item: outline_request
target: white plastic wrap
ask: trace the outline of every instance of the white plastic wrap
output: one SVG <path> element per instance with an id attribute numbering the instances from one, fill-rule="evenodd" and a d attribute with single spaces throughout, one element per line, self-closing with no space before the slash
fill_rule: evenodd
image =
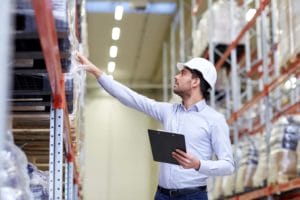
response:
<path id="1" fill-rule="evenodd" d="M 291 0 L 287 1 L 277 0 L 278 15 L 279 23 L 279 31 L 278 29 L 279 36 L 279 42 L 278 46 L 279 56 L 279 62 L 281 65 L 285 65 L 289 58 L 290 59 L 296 53 L 300 53 L 300 36 L 299 38 L 300 32 L 300 5 L 298 0 Z"/>
<path id="2" fill-rule="evenodd" d="M 25 155 L 11 140 L 13 136 L 9 136 L 10 131 L 5 138 L 3 149 L 0 150 L 0 157 L 1 161 L 0 172 L 0 199 L 11 200 L 9 199 L 20 200 L 25 200 L 32 199 L 31 193 L 29 189 L 29 178 L 26 167 L 27 163 L 27 159 Z"/>
<path id="3" fill-rule="evenodd" d="M 235 185 L 235 181 L 236 175 L 235 173 L 229 176 L 223 176 L 222 181 L 222 187 L 223 195 L 226 196 L 230 196 L 234 194 Z"/>
<path id="4" fill-rule="evenodd" d="M 269 170 L 268 184 L 284 183 L 289 181 L 297 176 L 297 155 L 296 151 L 298 143 L 299 129 L 299 124 L 295 123 L 292 115 L 287 117 L 281 117 L 274 125 L 271 134 L 270 145 L 270 153 Z"/>
<path id="5" fill-rule="evenodd" d="M 268 169 L 267 162 L 267 146 L 265 138 L 265 134 L 263 134 L 259 137 L 258 156 L 259 156 L 257 168 L 253 176 L 253 187 L 262 187 L 265 185 L 267 178 L 268 174 L 266 173 Z"/>
<path id="6" fill-rule="evenodd" d="M 47 171 L 45 172 L 42 171 L 37 169 L 33 164 L 29 163 L 27 167 L 29 176 L 30 176 L 30 188 L 33 195 L 34 200 L 40 200 L 49 199 L 48 189 L 49 187 L 48 181 L 49 177 L 49 173 Z"/>
<path id="7" fill-rule="evenodd" d="M 242 8 L 235 3 L 234 7 L 233 5 L 234 18 L 233 22 L 230 18 L 230 1 L 224 0 L 220 0 L 212 5 L 212 15 L 210 18 L 210 10 L 205 11 L 201 19 L 198 24 L 198 25 L 193 42 L 193 56 L 197 56 L 201 55 L 208 45 L 209 37 L 211 37 L 213 43 L 218 44 L 229 44 L 232 42 L 231 35 L 231 26 L 235 32 L 234 39 L 235 39 L 245 24 L 245 17 Z M 238 44 L 243 44 L 244 42 L 242 39 Z M 210 34 L 210 28 L 213 28 Z"/>
<path id="8" fill-rule="evenodd" d="M 256 170 L 258 161 L 257 142 L 257 137 L 251 137 L 244 138 L 244 140 L 240 142 L 239 147 L 241 153 L 239 156 L 236 183 L 235 188 L 235 192 L 238 193 L 244 192 L 244 191 L 252 188 L 253 187 L 252 178 Z"/>
<path id="9" fill-rule="evenodd" d="M 222 181 L 223 177 L 221 176 L 218 176 L 214 177 L 214 182 L 212 191 L 211 195 L 212 199 L 220 199 L 223 194 L 222 185 Z"/>

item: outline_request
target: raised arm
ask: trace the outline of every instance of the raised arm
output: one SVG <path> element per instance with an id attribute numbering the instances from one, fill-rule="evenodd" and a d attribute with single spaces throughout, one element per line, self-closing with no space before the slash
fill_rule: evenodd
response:
<path id="1" fill-rule="evenodd" d="M 139 94 L 118 82 L 113 80 L 106 75 L 102 70 L 97 67 L 81 54 L 77 53 L 77 57 L 82 64 L 86 71 L 93 75 L 97 80 L 102 87 L 111 95 L 117 99 L 122 103 L 128 107 L 133 108 L 146 114 L 163 123 L 164 120 L 167 113 L 171 111 L 171 107 L 172 105 L 168 103 L 158 102 L 154 100 Z"/>

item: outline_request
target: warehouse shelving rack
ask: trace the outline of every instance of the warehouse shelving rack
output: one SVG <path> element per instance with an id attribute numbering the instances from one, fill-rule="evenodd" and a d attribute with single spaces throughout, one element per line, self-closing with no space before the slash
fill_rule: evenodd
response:
<path id="1" fill-rule="evenodd" d="M 51 0 L 39 1 L 41 0 L 30 0 L 28 7 L 33 9 L 36 25 L 36 31 L 30 27 L 30 31 L 16 30 L 14 36 L 16 48 L 15 56 L 16 60 L 13 75 L 18 75 L 19 86 L 14 87 L 12 101 L 13 132 L 15 137 L 15 143 L 25 151 L 29 160 L 42 169 L 49 169 L 49 199 L 81 199 L 80 166 L 77 159 L 79 148 L 76 143 L 78 141 L 76 129 L 82 125 L 71 123 L 69 112 L 73 112 L 72 115 L 77 114 L 81 117 L 81 113 L 74 113 L 73 104 L 69 97 L 73 98 L 72 93 L 66 89 L 71 82 L 65 78 L 66 66 L 70 65 L 70 35 L 72 30 L 57 29 L 57 21 L 53 16 Z M 76 14 L 76 28 L 80 28 L 78 17 L 83 1 L 77 0 L 72 0 L 67 3 L 74 3 L 74 7 Z M 16 67 L 19 60 L 21 64 L 28 65 L 32 67 Z M 77 40 L 81 40 L 79 30 L 76 31 Z M 35 83 L 30 83 L 30 79 L 26 79 L 26 77 L 34 78 Z M 36 107 L 43 107 L 43 110 L 34 110 Z M 62 50 L 61 45 L 65 45 L 66 51 Z M 25 26 L 29 25 L 26 19 L 25 15 Z M 22 90 L 22 86 L 26 86 L 26 90 Z M 28 18 L 32 24 L 32 18 Z"/>
<path id="2" fill-rule="evenodd" d="M 51 1 L 46 1 L 32 0 L 33 8 L 35 12 L 37 26 L 42 48 L 52 92 L 52 103 L 50 113 L 50 127 L 49 174 L 49 199 L 62 199 L 63 191 L 63 150 L 64 152 L 63 144 L 65 144 L 65 154 L 67 158 L 67 163 L 65 169 L 65 199 L 73 199 L 73 188 L 75 192 L 74 194 L 77 196 L 77 189 L 78 187 L 73 178 L 78 176 L 76 169 L 77 169 L 74 157 L 74 150 L 71 144 L 69 115 L 68 113 L 64 87 L 64 77 L 61 70 L 60 55 L 57 40 L 56 30 L 54 22 L 54 18 L 52 12 Z"/>
<path id="3" fill-rule="evenodd" d="M 64 76 L 61 69 L 60 55 L 57 40 L 56 30 L 50 0 L 46 1 L 32 0 L 32 3 L 35 14 L 37 26 L 47 70 L 52 93 L 52 103 L 50 113 L 50 130 L 49 171 L 50 175 L 49 180 L 49 195 L 50 199 L 62 199 L 63 191 L 63 179 L 65 183 L 65 199 L 75 199 L 78 195 L 78 174 L 76 162 L 74 156 L 74 149 L 72 144 L 70 124 L 64 85 Z M 64 154 L 66 157 L 65 176 L 65 180 L 63 178 L 63 172 Z M 65 154 L 63 153 L 65 149 Z"/>
<path id="4" fill-rule="evenodd" d="M 271 123 L 275 121 L 282 115 L 300 113 L 300 87 L 299 85 L 285 93 L 280 90 L 286 82 L 292 77 L 299 79 L 300 73 L 300 61 L 299 52 L 295 52 L 284 66 L 280 66 L 278 59 L 278 32 L 276 32 L 278 17 L 275 13 L 276 6 L 276 1 L 265 0 L 255 1 L 256 12 L 250 21 L 245 24 L 238 34 L 233 33 L 236 30 L 231 30 L 231 42 L 223 53 L 217 50 L 210 37 L 209 40 L 208 49 L 201 55 L 208 58 L 216 65 L 217 70 L 221 69 L 225 63 L 229 64 L 231 68 L 231 76 L 226 82 L 226 88 L 231 88 L 231 90 L 226 90 L 227 97 L 224 105 L 215 103 L 215 93 L 212 91 L 211 105 L 225 108 L 228 122 L 231 128 L 232 137 L 235 144 L 238 144 L 239 138 L 248 135 L 258 134 L 265 130 L 267 142 L 270 138 Z M 233 196 L 231 199 L 253 199 L 261 197 L 265 197 L 295 189 L 300 189 L 299 177 L 287 183 L 270 186 L 240 195 Z M 237 55 L 239 41 L 245 39 L 245 45 L 243 54 L 239 58 Z M 248 10 L 250 1 L 239 1 L 243 6 L 245 13 Z M 250 50 L 251 41 L 251 37 L 255 37 L 256 49 Z M 198 1 L 192 0 L 192 7 L 201 7 L 202 1 Z M 196 16 L 192 16 L 192 32 L 196 30 Z M 236 1 L 230 0 L 231 17 L 231 21 L 233 21 L 233 6 Z M 281 103 L 281 96 L 288 96 L 288 103 Z M 212 13 L 212 0 L 207 0 L 208 8 Z M 212 32 L 213 28 L 208 26 L 209 36 L 213 35 Z M 244 82 L 244 91 L 241 92 L 240 84 Z M 219 54 L 219 60 L 214 60 L 214 54 Z M 253 74 L 259 77 L 259 80 L 253 80 Z M 254 91 L 253 85 L 258 85 L 258 91 Z M 253 118 L 252 114 L 257 116 Z M 262 68 L 261 72 L 258 68 Z"/>

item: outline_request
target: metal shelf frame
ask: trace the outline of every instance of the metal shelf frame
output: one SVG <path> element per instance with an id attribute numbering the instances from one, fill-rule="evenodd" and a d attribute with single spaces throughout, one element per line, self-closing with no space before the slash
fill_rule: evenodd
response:
<path id="1" fill-rule="evenodd" d="M 76 162 L 74 158 L 74 148 L 72 145 L 69 117 L 65 95 L 64 82 L 64 76 L 61 69 L 60 56 L 57 39 L 57 35 L 52 10 L 51 1 L 49 0 L 42 1 L 38 0 L 32 0 L 33 8 L 35 12 L 36 22 L 39 36 L 45 61 L 49 79 L 52 93 L 52 104 L 50 114 L 51 117 L 50 122 L 50 138 L 49 167 L 50 171 L 49 184 L 49 199 L 63 199 L 63 171 L 65 168 L 65 199 L 77 199 L 78 195 L 73 193 L 78 187 L 78 181 L 74 181 L 78 176 Z M 66 160 L 64 169 L 64 160 Z"/>
<path id="2" fill-rule="evenodd" d="M 283 94 L 280 88 L 293 76 L 299 79 L 300 75 L 300 57 L 295 54 L 285 66 L 279 66 L 278 53 L 279 36 L 277 31 L 278 27 L 278 17 L 276 14 L 277 4 L 275 0 L 253 0 L 255 6 L 256 12 L 250 21 L 245 24 L 237 35 L 232 25 L 231 30 L 231 41 L 226 50 L 222 53 L 216 49 L 211 37 L 208 37 L 208 49 L 202 54 L 216 65 L 216 69 L 220 70 L 225 63 L 230 64 L 231 68 L 230 76 L 225 80 L 226 96 L 223 107 L 231 129 L 234 144 L 238 144 L 239 140 L 244 134 L 251 135 L 266 131 L 266 141 L 269 141 L 272 122 L 276 121 L 281 116 L 287 114 L 300 113 L 300 85 L 289 91 L 288 97 L 289 101 L 288 104 L 283 104 L 279 99 Z M 254 191 L 248 195 L 234 197 L 231 199 L 253 199 L 258 197 L 269 196 L 280 191 L 270 186 L 258 191 Z M 237 48 L 240 40 L 244 40 L 245 52 L 240 58 L 237 58 Z M 285 187 L 285 191 L 300 187 L 300 182 L 298 178 L 286 184 L 294 186 Z M 245 15 L 249 8 L 249 4 L 253 1 L 237 1 L 243 8 Z M 211 105 L 218 108 L 220 105 L 215 100 L 215 93 L 211 92 Z M 201 7 L 202 1 L 191 0 L 192 9 Z M 196 29 L 197 19 L 195 15 L 192 15 L 192 36 Z M 235 0 L 230 0 L 230 18 L 233 22 L 233 9 Z M 258 120 L 256 121 L 251 117 L 249 113 L 256 112 L 255 107 L 261 108 L 256 114 Z M 212 0 L 206 0 L 209 11 L 209 15 L 212 16 Z M 256 49 L 251 49 L 250 40 L 254 37 L 256 40 Z M 211 23 L 208 28 L 209 36 L 213 35 L 212 33 L 214 24 Z M 220 56 L 219 60 L 215 63 L 214 56 L 216 53 Z M 256 192 L 264 194 L 262 196 L 252 197 Z M 244 82 L 245 90 L 241 92 L 240 85 Z M 253 79 L 254 74 L 258 75 L 258 80 Z M 258 92 L 253 90 L 256 84 L 258 87 Z M 279 98 L 274 100 L 273 96 Z M 279 184 L 279 188 L 284 187 Z M 237 149 L 234 149 L 235 154 Z"/>

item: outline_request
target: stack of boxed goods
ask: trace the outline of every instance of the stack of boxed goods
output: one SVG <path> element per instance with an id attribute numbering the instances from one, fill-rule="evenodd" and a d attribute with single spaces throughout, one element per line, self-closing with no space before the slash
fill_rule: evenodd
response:
<path id="1" fill-rule="evenodd" d="M 296 151 L 298 143 L 299 128 L 299 124 L 295 123 L 294 116 L 289 116 L 287 117 L 282 117 L 275 123 L 271 132 L 270 145 L 269 169 L 268 184 L 272 184 L 283 183 L 287 182 L 297 176 L 297 155 Z"/>

